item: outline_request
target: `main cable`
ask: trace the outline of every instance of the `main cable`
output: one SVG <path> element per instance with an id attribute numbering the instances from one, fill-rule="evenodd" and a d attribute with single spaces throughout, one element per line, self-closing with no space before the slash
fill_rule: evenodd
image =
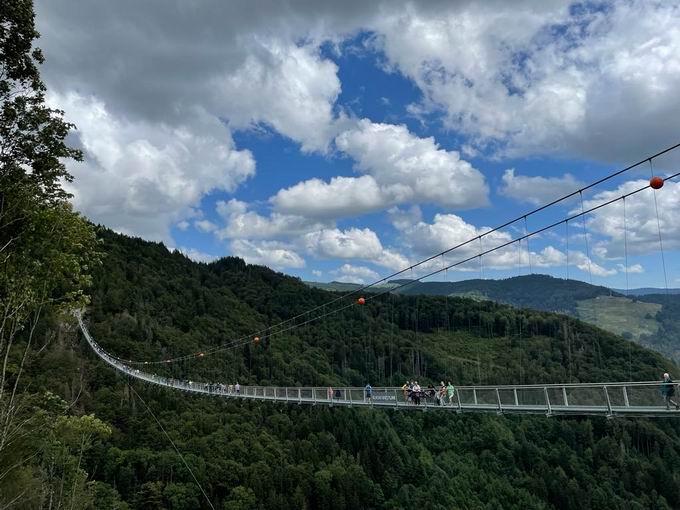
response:
<path id="1" fill-rule="evenodd" d="M 400 284 L 369 295 L 364 298 L 366 302 L 414 284 L 424 279 L 441 273 L 447 270 L 464 264 L 478 258 L 534 236 L 551 229 L 564 223 L 568 223 L 578 218 L 591 213 L 618 201 L 637 194 L 652 187 L 648 184 L 642 187 L 597 205 L 586 210 L 582 208 L 580 212 L 560 220 L 484 251 L 477 253 L 466 258 Z M 325 312 L 318 316 L 309 319 L 305 321 L 274 332 L 269 336 L 275 336 L 306 325 L 331 315 L 338 313 L 356 305 L 353 301 L 341 307 Z M 228 343 L 208 349 L 200 353 L 202 357 L 243 345 L 250 342 L 250 336 L 235 339 Z M 112 357 L 121 361 L 137 365 L 145 365 L 171 363 L 183 360 L 197 358 L 196 353 L 163 360 L 141 362 Z M 668 180 L 680 176 L 680 171 L 664 179 Z M 476 240 L 481 236 L 477 236 L 472 240 Z M 342 297 L 347 297 L 344 293 Z"/>

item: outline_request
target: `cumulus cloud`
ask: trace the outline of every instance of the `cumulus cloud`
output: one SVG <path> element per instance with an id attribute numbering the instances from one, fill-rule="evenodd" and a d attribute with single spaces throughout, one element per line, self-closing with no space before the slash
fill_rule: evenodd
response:
<path id="1" fill-rule="evenodd" d="M 259 9 L 202 4 L 188 9 L 179 5 L 149 3 L 142 6 L 123 1 L 113 3 L 94 0 L 86 5 L 66 2 L 58 8 L 50 2 L 38 2 L 37 18 L 47 59 L 43 75 L 52 94 L 51 103 L 65 110 L 69 119 L 77 123 L 79 143 L 85 147 L 85 165 L 68 164 L 76 179 L 71 187 L 77 208 L 95 221 L 103 223 L 119 231 L 153 239 L 170 240 L 169 229 L 208 193 L 217 190 L 231 192 L 256 170 L 251 153 L 235 150 L 230 131 L 265 125 L 301 144 L 303 151 L 325 151 L 343 117 L 333 114 L 333 106 L 340 91 L 336 64 L 320 55 L 320 45 L 301 37 L 306 31 L 302 22 L 293 32 L 260 26 L 261 31 L 253 30 L 261 22 L 251 15 Z"/>
<path id="2" fill-rule="evenodd" d="M 372 176 L 363 176 L 358 178 L 350 177 L 334 177 L 328 183 L 316 178 L 301 182 L 291 187 L 280 190 L 270 201 L 277 210 L 288 214 L 327 219 L 333 219 L 359 215 L 385 207 L 393 198 L 386 195 Z"/>
<path id="3" fill-rule="evenodd" d="M 541 268 L 564 267 L 568 263 L 587 273 L 597 276 L 610 276 L 617 273 L 616 269 L 606 268 L 597 264 L 580 251 L 570 250 L 567 258 L 567 253 L 551 245 L 531 250 L 532 245 L 538 241 L 533 237 L 528 246 L 526 240 L 520 245 L 516 242 L 512 242 L 514 238 L 510 232 L 504 231 L 490 232 L 490 227 L 478 227 L 464 221 L 461 217 L 451 214 L 436 214 L 432 223 L 420 221 L 405 230 L 406 242 L 418 257 L 423 257 L 457 247 L 445 255 L 419 267 L 418 272 L 422 273 L 443 268 L 450 265 L 457 264 L 454 269 L 464 271 L 476 271 L 489 269 L 500 270 L 515 270 L 519 268 Z M 494 250 L 482 256 L 480 261 L 478 255 L 489 250 Z M 500 248 L 507 243 L 512 243 L 507 246 Z"/>
<path id="4" fill-rule="evenodd" d="M 298 243 L 304 246 L 304 251 L 317 258 L 344 259 L 357 259 L 366 261 L 395 271 L 403 269 L 409 265 L 408 259 L 397 251 L 384 247 L 375 232 L 367 228 L 362 229 L 354 228 L 342 230 L 336 228 L 310 232 L 301 238 Z"/>
<path id="5" fill-rule="evenodd" d="M 337 66 L 331 61 L 320 57 L 318 49 L 309 46 L 283 45 L 275 41 L 269 41 L 256 48 L 246 59 L 242 66 L 230 71 L 215 83 L 218 92 L 225 103 L 222 110 L 235 127 L 246 127 L 261 122 L 269 125 L 279 132 L 301 143 L 303 151 L 325 151 L 336 127 L 332 107 L 340 92 L 340 82 L 337 76 Z"/>
<path id="6" fill-rule="evenodd" d="M 406 9 L 395 9 L 375 22 L 376 42 L 385 53 L 388 65 L 412 79 L 424 93 L 426 99 L 413 110 L 442 112 L 449 127 L 469 135 L 472 146 L 490 146 L 511 155 L 559 153 L 608 160 L 633 160 L 673 142 L 674 125 L 680 113 L 680 99 L 673 93 L 680 78 L 680 57 L 675 49 L 680 45 L 680 9 L 672 2 L 630 1 L 609 3 L 605 9 L 593 4 L 570 5 L 564 2 L 458 2 L 432 7 L 410 4 Z M 636 111 L 635 129 L 630 129 L 630 111 Z"/>
<path id="7" fill-rule="evenodd" d="M 528 176 L 516 175 L 514 169 L 506 169 L 502 177 L 502 186 L 498 189 L 501 194 L 521 202 L 526 202 L 535 205 L 541 205 L 546 204 L 562 196 L 567 195 L 583 187 L 584 183 L 575 179 L 572 175 L 567 173 L 561 177 Z"/>
<path id="8" fill-rule="evenodd" d="M 379 257 L 383 249 L 382 245 L 375 232 L 367 228 L 362 229 L 352 228 L 344 231 L 337 229 L 326 229 L 309 233 L 304 236 L 304 241 L 307 251 L 323 258 L 352 258 L 373 259 Z"/>
<path id="9" fill-rule="evenodd" d="M 342 266 L 331 272 L 336 276 L 335 280 L 342 282 L 364 284 L 370 281 L 378 280 L 380 276 L 377 272 L 365 266 L 356 266 L 349 264 L 343 264 Z"/>
<path id="10" fill-rule="evenodd" d="M 205 233 L 214 232 L 218 228 L 216 224 L 208 220 L 196 220 L 194 223 L 195 228 L 200 231 Z"/>
<path id="11" fill-rule="evenodd" d="M 409 208 L 404 208 L 394 207 L 389 210 L 388 214 L 393 226 L 398 230 L 404 230 L 422 220 L 422 210 L 416 205 Z"/>
<path id="12" fill-rule="evenodd" d="M 229 201 L 219 201 L 217 205 L 217 211 L 226 221 L 226 225 L 217 231 L 217 235 L 221 239 L 247 238 L 256 239 L 279 239 L 302 234 L 329 226 L 329 222 L 321 222 L 301 216 L 282 214 L 275 212 L 268 216 L 261 215 L 254 211 L 249 211 L 246 203 L 233 199 Z"/>
<path id="13" fill-rule="evenodd" d="M 625 204 L 626 220 L 624 230 L 624 209 L 623 202 L 619 200 L 596 211 L 587 217 L 586 224 L 589 232 L 596 237 L 593 247 L 593 253 L 604 259 L 620 259 L 625 255 L 626 241 L 629 254 L 639 255 L 659 252 L 659 228 L 660 226 L 664 249 L 673 250 L 680 249 L 680 183 L 666 181 L 663 188 L 656 193 L 659 216 L 658 224 L 653 190 L 649 189 L 628 197 Z M 648 181 L 637 180 L 624 183 L 615 189 L 601 192 L 584 202 L 585 209 L 590 208 L 647 185 Z"/>
<path id="14" fill-rule="evenodd" d="M 673 2 L 624 1 L 600 6 L 551 2 L 370 2 L 314 3 L 298 9 L 282 2 L 173 4 L 91 1 L 41 2 L 37 1 L 37 20 L 47 58 L 43 71 L 53 104 L 66 110 L 68 118 L 80 126 L 74 142 L 85 150 L 86 162 L 69 167 L 77 180 L 70 186 L 76 207 L 93 219 L 119 231 L 168 241 L 172 225 L 185 230 L 196 217 L 194 209 L 209 192 L 234 192 L 256 172 L 253 155 L 234 146 L 232 130 L 269 128 L 300 144 L 302 151 L 326 152 L 331 147 L 353 159 L 358 176 L 300 182 L 270 197 L 274 212 L 263 216 L 238 200 L 221 203 L 225 223 L 216 232 L 226 240 L 255 243 L 250 248 L 263 249 L 263 240 L 285 240 L 291 244 L 267 246 L 296 254 L 307 249 L 300 241 L 309 233 L 335 229 L 334 219 L 400 206 L 391 221 L 404 233 L 414 230 L 424 245 L 412 244 L 414 253 L 437 244 L 436 233 L 458 239 L 466 233 L 483 231 L 441 217 L 428 227 L 416 213 L 409 218 L 404 208 L 412 204 L 434 204 L 451 209 L 485 204 L 487 191 L 483 176 L 456 152 L 442 148 L 431 138 L 415 136 L 404 126 L 348 118 L 337 101 L 341 90 L 337 67 L 320 48 L 330 41 L 339 52 L 343 42 L 366 30 L 372 35 L 366 51 L 381 50 L 379 60 L 388 70 L 403 74 L 422 91 L 422 100 L 408 108 L 413 115 L 438 114 L 468 155 L 528 155 L 557 154 L 614 161 L 635 159 L 667 144 L 680 116 L 680 101 L 675 86 L 680 80 L 680 9 Z M 605 259 L 622 257 L 622 226 L 616 208 L 605 208 L 587 220 L 593 236 L 592 253 Z M 548 199 L 536 190 L 570 186 L 569 175 L 539 182 L 513 172 L 503 177 L 503 193 L 535 203 Z M 656 249 L 649 204 L 630 200 L 632 254 Z M 669 250 L 678 246 L 676 189 L 669 182 L 659 194 L 662 228 Z M 396 267 L 408 260 L 400 252 L 384 248 L 376 258 L 385 267 Z M 558 255 L 538 250 L 537 256 L 552 264 Z M 518 195 L 522 184 L 530 186 L 531 194 Z M 630 129 L 630 112 L 635 111 L 635 129 Z"/>
<path id="15" fill-rule="evenodd" d="M 421 138 L 410 133 L 406 126 L 371 122 L 367 119 L 362 119 L 355 128 L 343 132 L 336 139 L 337 147 L 355 159 L 359 169 L 372 175 L 381 186 L 395 196 L 395 200 L 403 201 L 432 203 L 447 207 L 464 208 L 485 205 L 487 201 L 487 189 L 483 175 L 468 162 L 461 159 L 458 151 L 447 151 L 440 148 L 433 137 Z"/>
<path id="16" fill-rule="evenodd" d="M 635 273 L 639 274 L 645 272 L 644 267 L 640 264 L 634 264 L 627 267 L 623 264 L 617 264 L 616 266 L 619 271 L 619 272 L 624 273 L 626 272 L 631 273 Z"/>
<path id="17" fill-rule="evenodd" d="M 422 138 L 412 135 L 404 125 L 380 124 L 362 118 L 355 126 L 340 133 L 335 141 L 336 147 L 357 161 L 357 169 L 367 174 L 359 177 L 335 177 L 327 182 L 317 179 L 311 179 L 279 191 L 270 201 L 279 212 L 322 218 L 336 218 L 359 215 L 405 203 L 430 203 L 448 207 L 461 208 L 479 207 L 487 204 L 488 189 L 483 175 L 460 157 L 458 152 L 441 150 L 432 137 Z"/>
<path id="18" fill-rule="evenodd" d="M 241 183 L 255 173 L 255 164 L 250 152 L 235 150 L 229 133 L 220 122 L 205 115 L 191 119 L 192 123 L 185 125 L 153 125 L 143 121 L 134 122 L 111 112 L 105 104 L 93 97 L 84 97 L 74 92 L 62 97 L 52 95 L 49 102 L 65 108 L 67 119 L 80 127 L 74 135 L 85 154 L 85 162 L 72 164 L 70 169 L 76 180 L 66 186 L 74 195 L 74 206 L 94 221 L 102 223 L 120 232 L 137 235 L 154 240 L 170 240 L 169 227 L 183 216 L 191 215 L 191 208 L 197 205 L 204 194 L 216 190 L 231 192 Z"/>
<path id="19" fill-rule="evenodd" d="M 263 265 L 277 269 L 292 268 L 301 268 L 305 267 L 305 262 L 303 258 L 292 249 L 284 244 L 272 241 L 252 241 L 237 239 L 230 243 L 231 254 L 242 258 L 247 262 L 252 264 Z"/>

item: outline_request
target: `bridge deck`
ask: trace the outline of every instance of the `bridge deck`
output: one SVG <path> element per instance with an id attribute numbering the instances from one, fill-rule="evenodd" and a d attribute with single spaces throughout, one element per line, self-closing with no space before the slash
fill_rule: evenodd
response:
<path id="1" fill-rule="evenodd" d="M 453 400 L 445 399 L 445 404 L 439 406 L 431 396 L 423 397 L 418 405 L 408 400 L 407 393 L 400 388 L 374 388 L 370 400 L 362 388 L 350 387 L 335 388 L 242 386 L 238 393 L 226 385 L 181 381 L 158 376 L 132 368 L 103 350 L 92 338 L 79 313 L 75 313 L 81 329 L 89 344 L 100 358 L 115 369 L 131 377 L 153 384 L 191 393 L 204 394 L 226 398 L 268 401 L 303 405 L 356 406 L 405 410 L 436 410 L 454 412 L 464 412 L 530 414 L 573 416 L 597 415 L 611 417 L 680 417 L 680 412 L 673 407 L 667 410 L 661 391 L 664 384 L 658 381 L 642 382 L 569 383 L 565 384 L 476 386 L 457 386 Z"/>

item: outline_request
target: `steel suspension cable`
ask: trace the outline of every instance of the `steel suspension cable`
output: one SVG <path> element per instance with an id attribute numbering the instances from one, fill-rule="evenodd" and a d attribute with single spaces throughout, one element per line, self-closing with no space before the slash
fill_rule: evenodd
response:
<path id="1" fill-rule="evenodd" d="M 150 407 L 134 388 L 131 384 L 129 387 L 144 405 L 168 440 L 180 458 L 191 475 L 193 479 L 211 508 L 215 510 L 215 508 L 206 492 L 190 467 L 172 439 L 163 426 L 160 421 L 153 412 Z"/>
<path id="2" fill-rule="evenodd" d="M 414 284 L 424 279 L 442 272 L 503 248 L 515 242 L 528 239 L 561 224 L 586 215 L 600 209 L 625 197 L 629 197 L 649 188 L 649 184 L 633 191 L 602 203 L 587 210 L 583 210 L 582 192 L 598 184 L 623 173 L 641 164 L 636 163 L 565 196 L 495 228 L 421 261 L 391 275 L 341 296 L 273 326 L 259 331 L 265 332 L 279 326 L 323 308 L 368 288 L 372 287 L 392 277 L 413 269 L 435 258 L 451 252 L 464 246 L 476 240 L 546 208 L 576 195 L 581 195 L 582 211 L 531 232 L 525 233 L 521 237 L 509 241 L 462 260 L 403 283 L 371 294 L 364 299 L 368 301 Z M 343 306 L 324 313 L 318 316 L 268 334 L 270 336 L 278 335 L 354 306 L 357 303 L 351 302 Z M 245 335 L 228 343 L 206 350 L 202 354 L 211 354 L 250 342 L 253 335 Z M 196 358 L 197 354 L 192 354 L 160 360 L 142 362 L 115 358 L 124 361 L 138 365 L 171 363 L 186 359 Z M 642 163 L 676 148 L 680 145 L 676 145 L 642 161 Z M 670 180 L 680 175 L 679 171 L 665 179 Z M 590 256 L 588 262 L 590 266 Z"/>
<path id="3" fill-rule="evenodd" d="M 625 271 L 626 291 L 626 298 L 630 297 L 629 296 L 629 287 L 628 252 L 627 229 L 627 223 L 626 200 L 625 196 L 622 200 L 623 206 L 623 215 L 624 237 L 624 267 Z M 632 377 L 632 337 L 629 341 L 628 350 L 629 360 L 629 381 Z"/>
<path id="4" fill-rule="evenodd" d="M 663 271 L 666 296 L 667 300 L 669 299 L 669 291 L 667 274 L 661 230 L 657 198 L 657 189 L 652 188 L 658 232 L 659 245 Z M 651 177 L 654 178 L 653 163 L 651 157 L 649 161 Z"/>

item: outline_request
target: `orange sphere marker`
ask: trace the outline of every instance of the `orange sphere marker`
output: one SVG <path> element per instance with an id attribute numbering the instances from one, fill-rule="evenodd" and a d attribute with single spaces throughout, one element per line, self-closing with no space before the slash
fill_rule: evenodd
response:
<path id="1" fill-rule="evenodd" d="M 654 190 L 659 189 L 663 187 L 664 183 L 664 179 L 658 176 L 655 176 L 650 179 L 650 185 Z"/>

